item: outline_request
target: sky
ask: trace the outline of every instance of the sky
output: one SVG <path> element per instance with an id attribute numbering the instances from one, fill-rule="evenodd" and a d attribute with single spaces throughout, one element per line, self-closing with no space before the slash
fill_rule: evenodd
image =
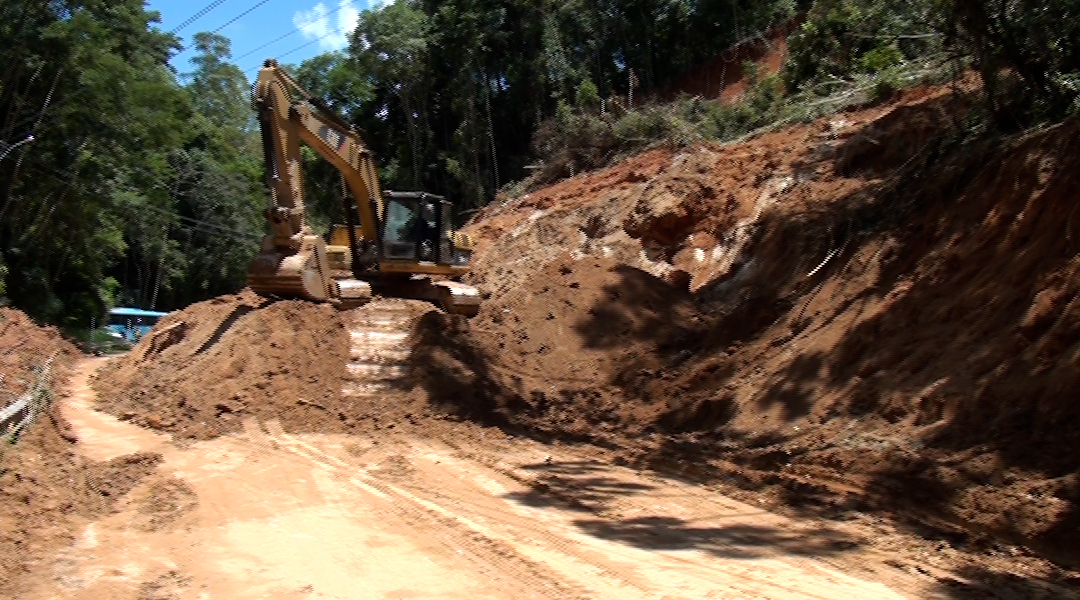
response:
<path id="1" fill-rule="evenodd" d="M 296 64 L 323 52 L 346 48 L 347 36 L 355 27 L 360 11 L 383 4 L 385 0 L 244 0 L 146 0 L 146 10 L 159 12 L 162 20 L 155 27 L 168 32 L 184 25 L 177 33 L 185 48 L 189 48 L 195 32 L 215 31 L 231 40 L 232 61 L 251 79 L 264 59 L 274 57 L 287 64 Z M 191 72 L 189 60 L 195 52 L 188 49 L 170 62 L 181 73 Z M 188 20 L 201 14 L 198 18 L 185 25 Z"/>

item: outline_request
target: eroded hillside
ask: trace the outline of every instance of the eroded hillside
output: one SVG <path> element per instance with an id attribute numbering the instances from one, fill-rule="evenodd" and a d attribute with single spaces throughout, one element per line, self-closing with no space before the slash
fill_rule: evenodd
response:
<path id="1" fill-rule="evenodd" d="M 1080 123 L 1075 120 L 1020 137 L 959 147 L 965 133 L 958 126 L 970 100 L 960 92 L 919 88 L 890 104 L 846 113 L 728 145 L 654 150 L 610 169 L 580 176 L 515 200 L 498 203 L 477 215 L 467 230 L 481 240 L 474 282 L 490 294 L 480 315 L 469 323 L 428 315 L 425 357 L 444 366 L 428 384 L 463 411 L 555 434 L 616 443 L 643 464 L 678 462 L 706 477 L 733 477 L 752 487 L 773 489 L 782 502 L 896 510 L 975 542 L 988 532 L 1000 540 L 1029 544 L 1062 561 L 1075 562 L 1080 497 L 1077 380 L 1076 198 Z"/>

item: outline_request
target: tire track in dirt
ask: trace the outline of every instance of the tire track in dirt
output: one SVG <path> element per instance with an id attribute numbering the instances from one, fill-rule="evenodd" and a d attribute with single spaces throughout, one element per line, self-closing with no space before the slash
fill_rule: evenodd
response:
<path id="1" fill-rule="evenodd" d="M 367 598 L 388 600 L 412 597 L 459 599 L 679 600 L 697 598 L 901 598 L 882 585 L 854 579 L 813 556 L 791 556 L 791 539 L 811 529 L 718 496 L 711 504 L 690 486 L 641 475 L 585 457 L 580 449 L 545 445 L 467 424 L 427 423 L 370 435 L 288 434 L 277 420 L 246 419 L 239 432 L 208 441 L 173 443 L 166 438 L 91 411 L 86 400 L 72 404 L 76 426 L 89 451 L 100 455 L 154 449 L 166 458 L 157 472 L 122 501 L 120 512 L 91 524 L 73 548 L 57 557 L 40 593 L 27 600 L 61 597 L 84 600 L 106 597 L 133 600 L 162 594 L 195 598 Z M 769 532 L 790 525 L 793 533 L 763 542 L 707 541 L 700 534 L 719 519 L 735 521 L 750 531 Z M 654 521 L 673 529 L 659 536 L 697 536 L 684 544 L 635 539 L 637 523 Z M 566 496 L 580 499 L 578 505 L 559 503 Z M 147 528 L 157 514 L 161 525 Z"/>
<path id="2" fill-rule="evenodd" d="M 491 497 L 479 496 L 471 502 L 463 501 L 462 496 L 443 492 L 423 480 L 394 484 L 380 479 L 375 471 L 361 471 L 365 486 L 370 486 L 442 517 L 439 521 L 449 527 L 469 530 L 473 540 L 486 539 L 509 548 L 520 557 L 556 570 L 561 579 L 575 582 L 585 590 L 585 597 L 608 598 L 666 598 L 657 584 L 659 580 L 678 581 L 680 588 L 703 590 L 717 587 L 718 574 L 730 578 L 724 597 L 785 597 L 788 593 L 803 598 L 839 598 L 830 587 L 853 587 L 880 599 L 890 595 L 883 586 L 863 587 L 863 583 L 808 560 L 796 560 L 789 570 L 802 571 L 804 577 L 814 574 L 826 577 L 830 584 L 817 589 L 815 585 L 790 586 L 778 582 L 791 578 L 791 573 L 781 577 L 777 566 L 724 564 L 720 570 L 710 556 L 685 557 L 675 553 L 647 552 L 627 546 L 609 543 L 583 533 L 564 530 L 564 524 L 546 517 L 553 509 L 540 509 L 496 498 L 497 504 L 481 501 Z M 432 447 L 432 440 L 409 440 L 416 458 L 455 469 L 458 480 L 466 478 L 482 491 L 494 496 L 511 496 L 510 489 L 490 476 L 507 478 L 509 484 L 522 483 L 521 477 L 473 461 L 457 459 L 454 453 Z M 279 430 L 272 430 L 273 439 L 287 449 L 331 469 L 356 469 L 347 462 L 295 436 L 291 436 Z M 477 474 L 477 466 L 492 472 L 487 476 Z M 471 493 L 459 486 L 453 490 L 463 495 Z M 754 511 L 753 516 L 768 514 L 763 511 Z M 453 480 L 442 473 L 445 482 Z M 497 523 L 496 528 L 485 523 Z"/>
<path id="3" fill-rule="evenodd" d="M 421 498 L 398 486 L 373 476 L 368 472 L 360 471 L 358 475 L 345 477 L 345 481 L 359 489 L 378 497 L 390 506 L 382 508 L 381 513 L 400 519 L 419 535 L 430 536 L 437 530 L 436 536 L 448 550 L 456 552 L 473 564 L 482 573 L 489 576 L 504 590 L 517 590 L 508 597 L 539 597 L 570 600 L 593 598 L 585 589 L 577 589 L 560 581 L 556 574 L 542 564 L 521 556 L 502 536 L 488 527 L 454 513 L 433 502 Z M 290 452 L 305 459 L 331 476 L 348 472 L 355 472 L 355 467 L 310 444 L 284 432 L 278 424 L 272 421 L 263 424 L 268 432 L 267 440 L 280 450 Z"/>

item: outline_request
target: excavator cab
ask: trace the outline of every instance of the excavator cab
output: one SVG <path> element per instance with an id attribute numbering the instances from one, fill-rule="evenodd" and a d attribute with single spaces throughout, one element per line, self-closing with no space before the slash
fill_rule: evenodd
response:
<path id="1" fill-rule="evenodd" d="M 384 195 L 384 212 L 380 232 L 383 243 L 383 259 L 389 261 L 427 262 L 437 265 L 467 265 L 469 257 L 468 252 L 453 243 L 454 237 L 451 215 L 452 204 L 443 197 L 422 192 L 400 192 L 386 191 Z"/>

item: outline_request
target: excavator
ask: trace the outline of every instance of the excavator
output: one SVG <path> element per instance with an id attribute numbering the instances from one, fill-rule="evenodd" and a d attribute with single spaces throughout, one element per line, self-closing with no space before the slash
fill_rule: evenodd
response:
<path id="1" fill-rule="evenodd" d="M 260 252 L 249 264 L 246 281 L 251 289 L 261 295 L 331 303 L 342 310 L 361 306 L 376 296 L 420 299 L 432 302 L 448 313 L 475 317 L 481 304 L 478 289 L 458 281 L 468 270 L 473 244 L 467 235 L 452 228 L 452 204 L 443 196 L 417 191 L 381 191 L 372 155 L 355 129 L 297 83 L 272 59 L 267 59 L 259 71 L 252 90 L 252 104 L 259 118 L 265 165 L 265 181 L 270 193 L 270 206 L 265 213 L 272 232 L 263 239 Z M 305 218 L 301 166 L 300 141 L 340 172 L 344 186 L 345 225 L 332 225 L 326 239 L 315 234 Z"/>

